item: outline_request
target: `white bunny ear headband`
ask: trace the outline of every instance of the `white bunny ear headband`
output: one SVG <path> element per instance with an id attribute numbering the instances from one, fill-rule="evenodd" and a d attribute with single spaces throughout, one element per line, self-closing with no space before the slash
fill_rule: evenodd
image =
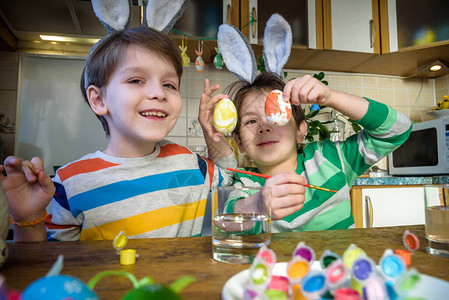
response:
<path id="1" fill-rule="evenodd" d="M 141 26 L 147 26 L 158 30 L 164 33 L 167 33 L 182 14 L 189 0 L 148 0 L 143 22 Z M 132 11 L 132 0 L 92 0 L 92 5 L 95 13 L 110 34 L 124 29 L 128 29 L 131 23 Z M 92 47 L 86 60 L 86 65 L 84 77 L 85 81 L 85 88 L 87 89 L 89 82 L 89 76 L 87 73 L 87 66 L 93 52 L 102 42 L 107 36 L 98 42 Z"/>
<path id="2" fill-rule="evenodd" d="M 227 24 L 223 24 L 219 26 L 218 37 L 218 42 L 220 51 L 229 71 L 235 75 L 241 80 L 245 80 L 252 83 L 257 75 L 257 69 L 255 56 L 250 44 L 247 39 L 236 27 Z M 273 14 L 267 22 L 264 32 L 263 46 L 264 44 L 263 52 L 266 70 L 274 73 L 282 78 L 283 73 L 282 71 L 284 66 L 287 62 L 291 51 L 292 41 L 292 35 L 291 28 L 287 21 L 279 14 Z"/>

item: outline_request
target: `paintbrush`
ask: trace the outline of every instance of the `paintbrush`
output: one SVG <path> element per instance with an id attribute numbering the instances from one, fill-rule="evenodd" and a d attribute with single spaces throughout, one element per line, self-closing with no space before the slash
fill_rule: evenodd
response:
<path id="1" fill-rule="evenodd" d="M 31 170 L 33 174 L 37 176 L 39 174 L 37 172 L 32 165 L 28 164 L 27 163 L 27 167 Z"/>
<path id="2" fill-rule="evenodd" d="M 257 173 L 241 170 L 230 168 L 228 168 L 226 169 L 235 172 L 251 175 L 260 177 L 268 179 L 272 176 Z M 304 184 L 304 186 L 315 189 L 320 190 L 336 193 L 339 192 L 334 190 L 333 190 L 308 184 Z"/>

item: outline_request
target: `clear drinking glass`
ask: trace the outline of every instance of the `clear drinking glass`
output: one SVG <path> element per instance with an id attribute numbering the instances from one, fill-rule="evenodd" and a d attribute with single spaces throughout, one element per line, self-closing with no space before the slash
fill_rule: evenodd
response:
<path id="1" fill-rule="evenodd" d="M 424 185 L 425 207 L 425 223 L 427 244 L 426 251 L 433 255 L 449 258 L 449 209 L 447 205 L 449 201 L 449 184 L 443 184 L 439 185 Z"/>
<path id="2" fill-rule="evenodd" d="M 225 186 L 223 187 L 212 187 L 212 246 L 213 258 L 218 261 L 228 263 L 251 264 L 259 249 L 264 245 L 269 245 L 271 240 L 271 189 L 263 187 L 243 187 Z"/>

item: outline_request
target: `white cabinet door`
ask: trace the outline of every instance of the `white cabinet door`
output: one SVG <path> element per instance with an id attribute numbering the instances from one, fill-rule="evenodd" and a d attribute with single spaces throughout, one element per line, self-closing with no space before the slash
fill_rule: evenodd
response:
<path id="1" fill-rule="evenodd" d="M 331 7 L 332 41 L 332 50 L 336 50 L 360 52 L 374 53 L 373 35 L 374 35 L 372 22 L 373 17 L 372 0 L 331 0 Z"/>
<path id="2" fill-rule="evenodd" d="M 403 225 L 408 225 L 425 224 L 424 192 L 423 187 L 411 187 L 409 188 L 378 188 L 362 189 L 363 214 L 363 227 L 370 227 L 370 215 L 372 215 L 373 222 L 372 227 L 398 226 Z"/>

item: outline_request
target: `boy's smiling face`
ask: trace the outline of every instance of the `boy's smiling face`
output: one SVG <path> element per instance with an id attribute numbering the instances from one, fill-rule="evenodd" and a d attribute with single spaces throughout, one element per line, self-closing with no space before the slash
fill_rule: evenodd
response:
<path id="1" fill-rule="evenodd" d="M 108 83 L 102 91 L 102 98 L 106 109 L 104 114 L 110 130 L 110 141 L 105 152 L 111 155 L 123 157 L 137 157 L 149 154 L 153 151 L 156 142 L 164 139 L 174 127 L 181 111 L 182 103 L 179 88 L 179 79 L 174 66 L 161 56 L 139 46 L 130 46 L 127 50 L 125 56 L 112 74 Z"/>
<path id="2" fill-rule="evenodd" d="M 237 140 L 241 151 L 246 152 L 249 157 L 253 160 L 262 173 L 270 175 L 274 175 L 272 172 L 276 169 L 282 168 L 283 165 L 292 164 L 296 167 L 297 141 L 301 143 L 304 136 L 305 123 L 298 127 L 293 117 L 285 126 L 279 126 L 271 125 L 266 118 L 265 113 L 265 102 L 268 92 L 264 92 L 261 94 L 252 92 L 244 99 L 239 112 L 240 118 L 239 133 Z"/>

